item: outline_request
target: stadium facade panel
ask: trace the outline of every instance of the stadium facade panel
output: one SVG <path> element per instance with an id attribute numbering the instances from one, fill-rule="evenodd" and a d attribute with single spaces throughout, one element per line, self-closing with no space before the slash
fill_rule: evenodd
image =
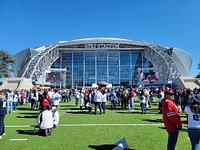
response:
<path id="1" fill-rule="evenodd" d="M 191 68 L 192 60 L 191 56 L 185 52 L 177 48 L 170 48 L 146 42 L 115 38 L 86 38 L 88 39 L 83 39 L 68 41 L 61 41 L 57 43 L 46 45 L 35 49 L 31 49 L 35 54 L 27 56 L 29 49 L 21 51 L 15 55 L 17 62 L 16 68 L 21 68 L 16 70 L 17 77 L 21 77 L 30 78 L 34 82 L 44 85 L 50 82 L 53 84 L 59 84 L 65 87 L 75 88 L 76 87 L 90 87 L 95 83 L 102 81 L 106 81 L 114 86 L 122 86 L 129 87 L 140 83 L 163 84 L 167 84 L 175 78 L 182 76 L 188 76 Z M 21 63 L 22 57 L 27 58 L 25 62 Z M 58 76 L 58 71 L 61 74 Z"/>

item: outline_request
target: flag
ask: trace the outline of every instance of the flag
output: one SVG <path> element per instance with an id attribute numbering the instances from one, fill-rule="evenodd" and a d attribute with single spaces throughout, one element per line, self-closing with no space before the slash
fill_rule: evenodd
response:
<path id="1" fill-rule="evenodd" d="M 117 146 L 113 149 L 111 150 L 120 150 L 129 149 L 128 143 L 126 142 L 125 138 L 123 138 L 121 139 L 114 144 L 115 145 Z"/>

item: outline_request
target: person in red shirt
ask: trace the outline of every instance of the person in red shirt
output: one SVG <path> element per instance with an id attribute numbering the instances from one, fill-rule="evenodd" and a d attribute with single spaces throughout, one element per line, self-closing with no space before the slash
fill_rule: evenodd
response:
<path id="1" fill-rule="evenodd" d="M 49 95 L 48 96 L 48 92 L 46 89 L 41 96 L 40 99 L 40 109 L 42 110 L 45 105 L 51 106 L 50 105 L 50 99 L 51 99 Z"/>
<path id="2" fill-rule="evenodd" d="M 178 109 L 174 102 L 173 103 L 174 95 L 173 91 L 169 90 L 167 91 L 165 91 L 165 96 L 163 100 L 162 101 L 162 111 L 164 124 L 168 133 L 168 139 L 167 150 L 174 150 L 177 142 L 179 131 L 182 127 L 182 122 L 179 114 Z"/>
<path id="3" fill-rule="evenodd" d="M 129 103 L 128 108 L 129 112 L 132 107 L 132 111 L 134 111 L 134 100 L 135 92 L 134 88 L 131 88 L 130 95 L 130 105 Z"/>

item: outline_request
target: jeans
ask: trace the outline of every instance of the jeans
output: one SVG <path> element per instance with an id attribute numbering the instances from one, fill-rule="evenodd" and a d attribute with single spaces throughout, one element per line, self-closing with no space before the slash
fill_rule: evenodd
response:
<path id="1" fill-rule="evenodd" d="M 179 131 L 177 128 L 174 132 L 170 133 L 168 133 L 168 139 L 167 150 L 175 150 L 175 147 L 177 142 Z"/>
<path id="2" fill-rule="evenodd" d="M 7 101 L 7 112 L 11 113 L 13 109 L 13 101 Z"/>
<path id="3" fill-rule="evenodd" d="M 18 102 L 13 102 L 13 110 L 16 111 L 16 107 Z"/>
<path id="4" fill-rule="evenodd" d="M 38 100 L 35 100 L 34 108 L 37 109 L 38 109 Z M 51 101 L 50 102 L 50 109 L 52 109 L 52 105 L 53 105 Z"/>
<path id="5" fill-rule="evenodd" d="M 111 100 L 111 107 L 112 109 L 116 109 L 117 107 L 117 101 L 115 100 Z"/>
<path id="6" fill-rule="evenodd" d="M 97 112 L 97 107 L 99 107 L 100 113 L 101 115 L 101 108 L 102 110 L 101 106 L 101 102 L 94 102 L 95 106 L 95 115 Z"/>
<path id="7" fill-rule="evenodd" d="M 39 129 L 38 133 L 40 134 L 38 135 L 44 136 L 48 136 L 52 134 L 52 128 L 48 129 Z"/>
<path id="8" fill-rule="evenodd" d="M 101 104 L 102 110 L 103 108 L 103 113 L 105 113 L 106 105 L 105 106 L 106 102 L 102 102 Z"/>
<path id="9" fill-rule="evenodd" d="M 145 112 L 146 114 L 146 103 L 140 103 L 141 107 L 142 113 Z"/>
<path id="10" fill-rule="evenodd" d="M 4 135 L 2 134 L 5 133 L 4 119 L 5 115 L 6 114 L 0 114 L 0 136 Z"/>
<path id="11" fill-rule="evenodd" d="M 31 110 L 33 110 L 35 105 L 35 99 L 31 99 Z"/>
<path id="12" fill-rule="evenodd" d="M 121 103 L 121 107 L 122 109 L 126 109 L 126 100 L 124 99 L 122 99 Z"/>
<path id="13" fill-rule="evenodd" d="M 75 105 L 78 106 L 78 103 L 79 99 L 77 98 L 75 98 Z"/>
<path id="14" fill-rule="evenodd" d="M 160 114 L 162 114 L 162 102 L 159 102 L 158 109 Z"/>
<path id="15" fill-rule="evenodd" d="M 106 102 L 102 102 L 101 105 L 102 109 L 106 110 L 104 109 L 106 109 L 106 104 L 105 106 Z"/>
<path id="16" fill-rule="evenodd" d="M 130 112 L 130 109 L 134 110 L 134 99 L 132 97 L 130 100 L 130 103 L 128 103 L 128 109 Z"/>
<path id="17" fill-rule="evenodd" d="M 200 129 L 188 129 L 188 135 L 189 135 L 192 146 L 192 150 L 199 150 L 199 146 L 200 134 Z"/>

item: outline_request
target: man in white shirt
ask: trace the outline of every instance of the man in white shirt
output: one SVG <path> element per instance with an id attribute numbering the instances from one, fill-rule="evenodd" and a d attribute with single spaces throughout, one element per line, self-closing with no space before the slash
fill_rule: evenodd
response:
<path id="1" fill-rule="evenodd" d="M 12 90 L 10 88 L 7 93 L 7 112 L 11 113 L 13 109 L 13 99 L 14 101 L 13 97 L 14 99 L 14 94 Z"/>
<path id="2" fill-rule="evenodd" d="M 164 89 L 163 88 L 159 90 L 158 99 L 158 109 L 160 114 L 162 114 L 162 99 L 163 99 L 165 95 L 164 94 Z"/>
<path id="3" fill-rule="evenodd" d="M 100 115 L 101 113 L 101 108 L 102 110 L 101 106 L 102 92 L 101 94 L 100 89 L 99 87 L 95 93 L 94 98 L 95 109 L 95 113 L 96 115 L 97 107 L 99 107 L 100 111 Z"/>
<path id="4" fill-rule="evenodd" d="M 52 97 L 53 101 L 53 106 L 55 106 L 57 108 L 59 104 L 61 97 L 61 96 L 55 88 L 55 92 Z"/>

